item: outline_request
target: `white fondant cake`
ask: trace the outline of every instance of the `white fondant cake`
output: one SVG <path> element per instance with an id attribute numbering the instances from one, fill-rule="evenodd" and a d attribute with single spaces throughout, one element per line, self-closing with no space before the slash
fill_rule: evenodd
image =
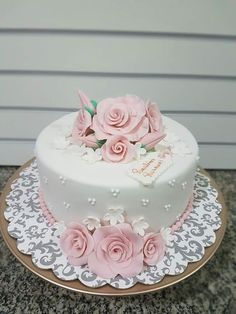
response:
<path id="1" fill-rule="evenodd" d="M 149 225 L 156 231 L 163 227 L 167 227 L 174 223 L 178 216 L 183 213 L 192 194 L 193 182 L 197 163 L 198 147 L 193 135 L 183 126 L 169 118 L 163 116 L 163 121 L 167 135 L 166 140 L 170 137 L 170 142 L 175 152 L 172 157 L 173 165 L 169 168 L 150 186 L 146 186 L 128 176 L 128 171 L 135 162 L 125 163 L 109 163 L 101 160 L 92 164 L 80 158 L 77 152 L 67 148 L 63 150 L 54 148 L 54 140 L 61 137 L 65 131 L 72 127 L 76 114 L 74 113 L 65 116 L 51 124 L 42 131 L 37 140 L 36 147 L 36 153 L 41 183 L 41 187 L 46 204 L 57 220 L 67 223 L 77 220 L 81 221 L 89 216 L 103 217 L 109 208 L 123 208 L 132 220 L 140 216 L 144 216 Z M 182 153 L 184 141 L 191 153 Z M 173 134 L 177 137 L 178 141 L 172 142 Z"/>
<path id="2" fill-rule="evenodd" d="M 156 105 L 149 101 L 145 103 L 142 99 L 131 95 L 115 98 L 108 98 L 98 102 L 91 100 L 80 91 L 81 109 L 76 113 L 71 113 L 52 123 L 41 132 L 36 143 L 36 154 L 40 180 L 40 202 L 43 212 L 52 224 L 56 220 L 60 235 L 60 246 L 72 265 L 87 265 L 91 271 L 104 278 L 112 278 L 119 274 L 124 277 L 134 276 L 140 273 L 145 265 L 155 265 L 163 259 L 167 237 L 180 225 L 190 211 L 194 180 L 198 157 L 198 146 L 194 137 L 184 126 L 167 117 L 162 117 Z"/>

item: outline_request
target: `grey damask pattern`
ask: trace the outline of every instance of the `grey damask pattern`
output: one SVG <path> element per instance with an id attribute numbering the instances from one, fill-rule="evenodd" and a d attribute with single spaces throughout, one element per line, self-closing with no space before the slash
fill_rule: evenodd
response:
<path id="1" fill-rule="evenodd" d="M 38 171 L 36 162 L 34 162 L 20 174 L 19 178 L 12 183 L 12 189 L 6 199 L 8 206 L 5 211 L 5 217 L 9 222 L 8 231 L 11 236 L 17 239 L 17 246 L 20 251 L 25 254 L 31 255 L 33 263 L 40 268 L 47 269 L 51 269 L 58 278 L 65 280 L 71 280 L 78 279 L 84 284 L 91 287 L 96 287 L 108 284 L 117 288 L 125 289 L 133 286 L 138 282 L 145 284 L 154 284 L 162 280 L 166 274 L 173 275 L 183 273 L 189 262 L 194 262 L 199 260 L 204 256 L 205 248 L 213 244 L 215 240 L 215 230 L 219 229 L 221 225 L 219 214 L 221 210 L 221 206 L 217 200 L 217 191 L 211 186 L 208 178 L 199 171 L 196 174 L 194 192 L 193 210 L 180 229 L 173 234 L 173 239 L 168 245 L 164 259 L 157 266 L 146 267 L 140 275 L 132 278 L 123 278 L 119 276 L 109 280 L 101 278 L 90 272 L 87 266 L 74 266 L 70 265 L 60 249 L 58 236 L 55 235 L 55 229 L 45 218 L 41 212 L 38 195 L 39 183 Z"/>

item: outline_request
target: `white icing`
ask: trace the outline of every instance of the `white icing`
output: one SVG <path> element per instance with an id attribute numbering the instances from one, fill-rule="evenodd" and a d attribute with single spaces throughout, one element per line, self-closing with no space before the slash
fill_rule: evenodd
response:
<path id="1" fill-rule="evenodd" d="M 91 164 L 80 158 L 83 149 L 77 145 L 70 145 L 63 151 L 55 149 L 51 144 L 56 137 L 60 136 L 60 126 L 67 125 L 72 126 L 77 113 L 72 113 L 61 118 L 44 129 L 38 137 L 36 145 L 36 154 L 39 170 L 40 179 L 44 177 L 48 178 L 48 185 L 41 179 L 41 187 L 46 204 L 52 204 L 52 213 L 57 220 L 63 220 L 67 223 L 84 219 L 89 216 L 96 216 L 103 217 L 109 208 L 123 208 L 128 214 L 131 220 L 133 220 L 140 216 L 144 216 L 148 224 L 158 230 L 162 227 L 166 227 L 172 224 L 175 220 L 177 215 L 184 211 L 192 192 L 193 185 L 193 181 L 197 164 L 196 159 L 198 155 L 198 147 L 196 141 L 190 132 L 183 126 L 169 118 L 163 116 L 163 122 L 166 127 L 168 137 L 168 132 L 175 134 L 188 146 L 192 153 L 183 157 L 175 154 L 172 157 L 173 162 L 172 166 L 159 176 L 151 186 L 145 186 L 131 178 L 126 173 L 132 164 L 110 163 L 99 161 Z M 111 190 L 111 186 L 123 192 L 117 197 L 113 197 L 112 193 L 107 192 Z M 148 199 L 149 203 L 148 210 L 145 209 L 139 199 Z M 172 208 L 168 212 L 162 210 L 168 201 L 172 204 Z M 58 179 L 61 176 L 67 178 L 67 185 L 62 185 Z M 70 211 L 65 211 L 64 200 L 70 201 Z M 174 178 L 176 181 L 175 188 L 171 189 L 168 182 Z M 92 207 L 88 202 L 88 198 L 96 198 L 96 204 Z M 182 189 L 181 182 L 188 182 L 185 190 Z M 159 149 L 162 145 L 158 145 Z"/>

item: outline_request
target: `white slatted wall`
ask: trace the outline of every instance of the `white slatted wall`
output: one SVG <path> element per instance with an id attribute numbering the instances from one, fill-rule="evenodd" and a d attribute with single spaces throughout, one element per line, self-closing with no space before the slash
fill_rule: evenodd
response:
<path id="1" fill-rule="evenodd" d="M 199 1 L 115 0 L 31 1 L 0 1 L 0 164 L 21 164 L 32 156 L 35 138 L 41 129 L 60 116 L 77 108 L 78 104 L 76 92 L 79 87 L 95 99 L 129 93 L 156 100 L 162 111 L 188 127 L 196 137 L 200 145 L 201 163 L 205 168 L 236 168 L 236 1 Z"/>

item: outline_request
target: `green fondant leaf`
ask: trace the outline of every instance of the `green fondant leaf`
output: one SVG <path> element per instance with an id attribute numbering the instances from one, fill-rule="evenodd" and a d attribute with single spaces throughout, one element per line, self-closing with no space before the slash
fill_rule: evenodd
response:
<path id="1" fill-rule="evenodd" d="M 92 117 L 94 115 L 94 111 L 85 105 L 84 104 L 84 108 Z"/>
<path id="2" fill-rule="evenodd" d="M 97 106 L 97 101 L 93 100 L 90 100 L 90 101 L 92 104 L 94 108 L 95 110 Z"/>
<path id="3" fill-rule="evenodd" d="M 105 144 L 106 140 L 99 140 L 96 142 L 99 147 L 101 147 Z"/>

